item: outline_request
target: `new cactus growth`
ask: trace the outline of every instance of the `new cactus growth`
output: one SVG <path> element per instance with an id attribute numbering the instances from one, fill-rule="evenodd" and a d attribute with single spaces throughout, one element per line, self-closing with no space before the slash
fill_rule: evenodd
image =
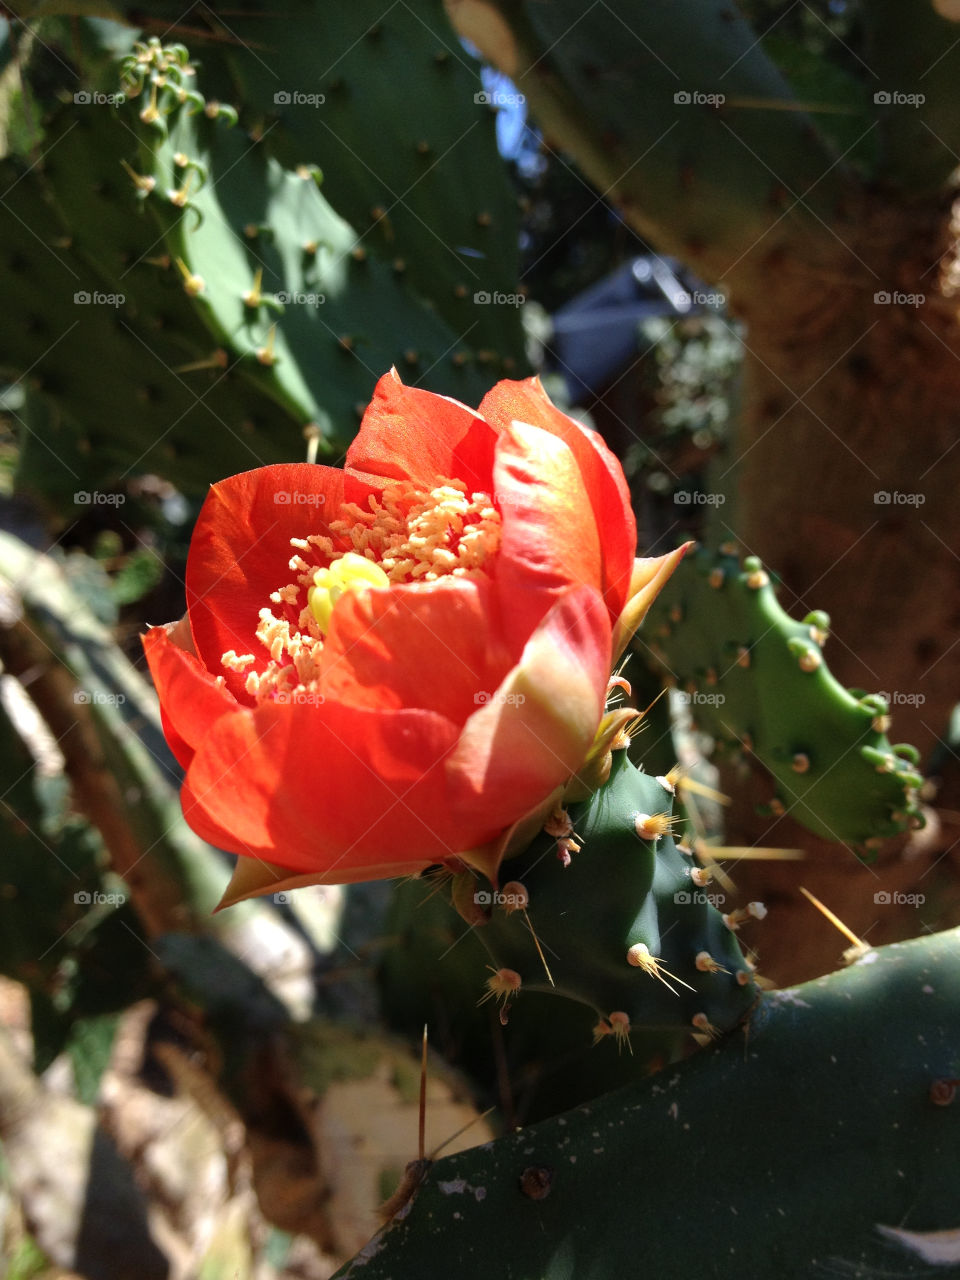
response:
<path id="1" fill-rule="evenodd" d="M 924 780 L 917 771 L 918 755 L 910 745 L 890 744 L 888 706 L 882 697 L 844 689 L 828 671 L 823 655 L 830 619 L 816 610 L 800 621 L 790 619 L 778 602 L 768 573 L 754 556 L 740 563 L 733 553 L 700 551 L 684 564 L 651 611 L 638 651 L 659 675 L 686 697 L 695 725 L 714 737 L 719 752 L 756 761 L 773 776 L 772 815 L 786 813 L 827 840 L 850 842 L 866 857 L 884 839 L 923 824 L 916 793 Z M 705 617 L 710 626 L 697 625 Z"/>
<path id="2" fill-rule="evenodd" d="M 441 1021 L 480 1042 L 490 1034 L 489 1019 L 474 1010 L 475 1001 L 499 998 L 504 1050 L 512 1077 L 525 1082 L 524 1115 L 543 1115 L 584 1100 L 678 1056 L 743 1020 L 757 995 L 751 963 L 746 959 L 723 893 L 708 889 L 708 876 L 674 834 L 670 785 L 635 768 L 622 748 L 614 752 L 609 780 L 587 800 L 560 813 L 526 851 L 504 863 L 498 890 L 466 872 L 453 883 L 453 899 L 470 930 L 434 903 L 426 914 L 419 909 L 433 886 L 415 883 L 403 890 L 388 929 L 404 931 L 405 945 L 383 958 L 383 989 L 387 1007 L 408 1027 L 442 1007 Z M 415 973 L 424 992 L 418 1002 L 410 988 Z"/>

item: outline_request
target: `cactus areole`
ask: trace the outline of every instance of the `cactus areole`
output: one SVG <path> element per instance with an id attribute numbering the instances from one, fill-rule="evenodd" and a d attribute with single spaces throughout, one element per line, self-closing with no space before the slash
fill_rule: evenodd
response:
<path id="1" fill-rule="evenodd" d="M 380 380 L 342 470 L 314 464 L 273 464 L 214 484 L 195 527 L 187 567 L 187 616 L 178 624 L 151 629 L 143 638 L 170 745 L 186 772 L 181 801 L 189 824 L 208 841 L 240 856 L 225 902 L 295 884 L 348 882 L 407 874 L 437 863 L 478 868 L 494 881 L 503 852 L 528 828 L 531 836 L 589 754 L 600 725 L 611 666 L 682 553 L 635 561 L 636 530 L 623 471 L 599 437 L 555 409 L 537 380 L 497 383 L 476 412 L 453 400 L 403 385 L 394 370 Z"/>

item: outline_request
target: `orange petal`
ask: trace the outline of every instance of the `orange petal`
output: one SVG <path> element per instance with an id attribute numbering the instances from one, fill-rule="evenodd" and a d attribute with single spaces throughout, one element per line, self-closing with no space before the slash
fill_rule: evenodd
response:
<path id="1" fill-rule="evenodd" d="M 449 577 L 429 583 L 395 586 L 389 591 L 363 591 L 344 595 L 337 603 L 324 647 L 321 690 L 326 697 L 352 705 L 386 709 L 417 707 L 433 711 L 460 725 L 499 684 L 517 657 L 499 638 L 493 615 L 495 590 L 489 581 Z"/>
<path id="2" fill-rule="evenodd" d="M 372 484 L 388 479 L 409 480 L 428 490 L 434 487 L 437 477 L 464 479 L 470 491 L 490 492 L 496 432 L 473 410 L 455 400 L 403 384 L 394 368 L 379 381 L 346 458 L 346 467 Z"/>
<path id="3" fill-rule="evenodd" d="M 215 677 L 206 671 L 195 657 L 174 642 L 173 635 L 183 637 L 184 628 L 178 623 L 166 627 L 154 627 L 141 637 L 150 671 L 161 703 L 161 717 L 167 742 L 179 763 L 185 768 L 190 764 L 197 747 L 217 719 L 238 709 L 236 701 L 224 687 L 216 683 Z"/>
<path id="4" fill-rule="evenodd" d="M 571 448 L 556 435 L 535 426 L 515 421 L 501 433 L 498 441 L 495 468 L 495 499 L 503 519 L 502 543 L 496 566 L 496 578 L 505 625 L 510 638 L 530 636 L 559 594 L 575 585 L 584 584 L 600 594 L 604 581 L 599 531 L 580 471 Z"/>
<path id="5" fill-rule="evenodd" d="M 603 565 L 603 595 L 613 620 L 618 616 L 626 603 L 637 539 L 636 525 L 629 491 L 620 462 L 599 435 L 562 412 L 549 399 L 537 377 L 521 381 L 500 381 L 481 402 L 480 412 L 495 429 L 504 431 L 513 420 L 520 420 L 551 432 L 564 441 L 574 454 L 602 537 Z"/>
<path id="6" fill-rule="evenodd" d="M 338 883 L 377 877 L 385 864 L 413 870 L 455 854 L 443 761 L 457 737 L 456 727 L 433 713 L 415 710 L 379 711 L 327 702 L 322 705 L 295 703 L 266 703 L 253 710 L 244 709 L 217 721 L 197 752 L 187 775 L 190 795 L 206 821 L 229 835 L 215 842 L 231 852 L 255 855 L 294 871 L 315 873 L 315 883 Z"/>
<path id="7" fill-rule="evenodd" d="M 525 646 L 521 659 L 484 706 L 475 712 L 466 723 L 447 764 L 454 810 L 462 816 L 463 830 L 488 824 L 488 838 L 472 843 L 461 842 L 461 850 L 483 845 L 535 808 L 576 771 L 589 749 L 603 710 L 610 659 L 610 627 L 607 612 L 598 592 L 586 587 L 574 587 L 558 600 Z M 489 867 L 473 863 L 489 874 Z"/>
<path id="8" fill-rule="evenodd" d="M 269 466 L 230 477 L 212 487 L 202 507 L 192 538 L 186 572 L 188 614 L 197 652 L 206 669 L 225 676 L 229 690 L 243 703 L 252 703 L 244 688 L 247 672 L 264 670 L 270 657 L 255 635 L 261 608 L 271 607 L 270 594 L 294 580 L 287 563 L 294 553 L 290 538 L 329 533 L 326 522 L 338 518 L 343 496 L 343 472 L 328 467 L 298 463 Z M 231 648 L 239 655 L 252 653 L 257 660 L 243 674 L 223 671 L 221 656 Z"/>

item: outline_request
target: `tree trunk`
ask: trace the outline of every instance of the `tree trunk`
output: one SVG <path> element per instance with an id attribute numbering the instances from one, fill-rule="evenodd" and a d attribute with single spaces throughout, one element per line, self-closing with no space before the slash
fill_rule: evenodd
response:
<path id="1" fill-rule="evenodd" d="M 866 222 L 837 229 L 832 263 L 768 262 L 758 279 L 734 298 L 738 313 L 748 322 L 744 416 L 735 462 L 738 493 L 736 535 L 749 552 L 760 555 L 784 579 L 783 603 L 794 616 L 820 607 L 832 615 L 834 632 L 828 655 L 832 671 L 847 685 L 890 694 L 894 735 L 928 753 L 960 694 L 960 351 L 957 300 L 949 295 L 955 281 L 951 211 L 939 201 L 924 207 L 885 205 Z"/>

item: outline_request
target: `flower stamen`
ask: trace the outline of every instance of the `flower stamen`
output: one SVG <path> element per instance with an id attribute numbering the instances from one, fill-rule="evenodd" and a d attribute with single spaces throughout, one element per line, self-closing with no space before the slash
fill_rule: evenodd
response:
<path id="1" fill-rule="evenodd" d="M 289 569 L 296 579 L 270 594 L 271 606 L 261 609 L 255 635 L 270 656 L 263 670 L 248 671 L 244 688 L 258 702 L 299 700 L 319 696 L 322 651 L 337 601 L 347 593 L 419 582 L 431 582 L 446 576 L 467 577 L 485 576 L 484 562 L 500 548 L 501 518 L 489 494 L 479 492 L 468 495 L 463 481 L 439 477 L 429 491 L 406 481 L 388 485 L 379 497 L 369 494 L 366 508 L 345 502 L 325 533 L 292 538 Z M 253 653 L 240 655 L 230 649 L 220 660 L 226 670 L 241 674 L 258 660 Z"/>

